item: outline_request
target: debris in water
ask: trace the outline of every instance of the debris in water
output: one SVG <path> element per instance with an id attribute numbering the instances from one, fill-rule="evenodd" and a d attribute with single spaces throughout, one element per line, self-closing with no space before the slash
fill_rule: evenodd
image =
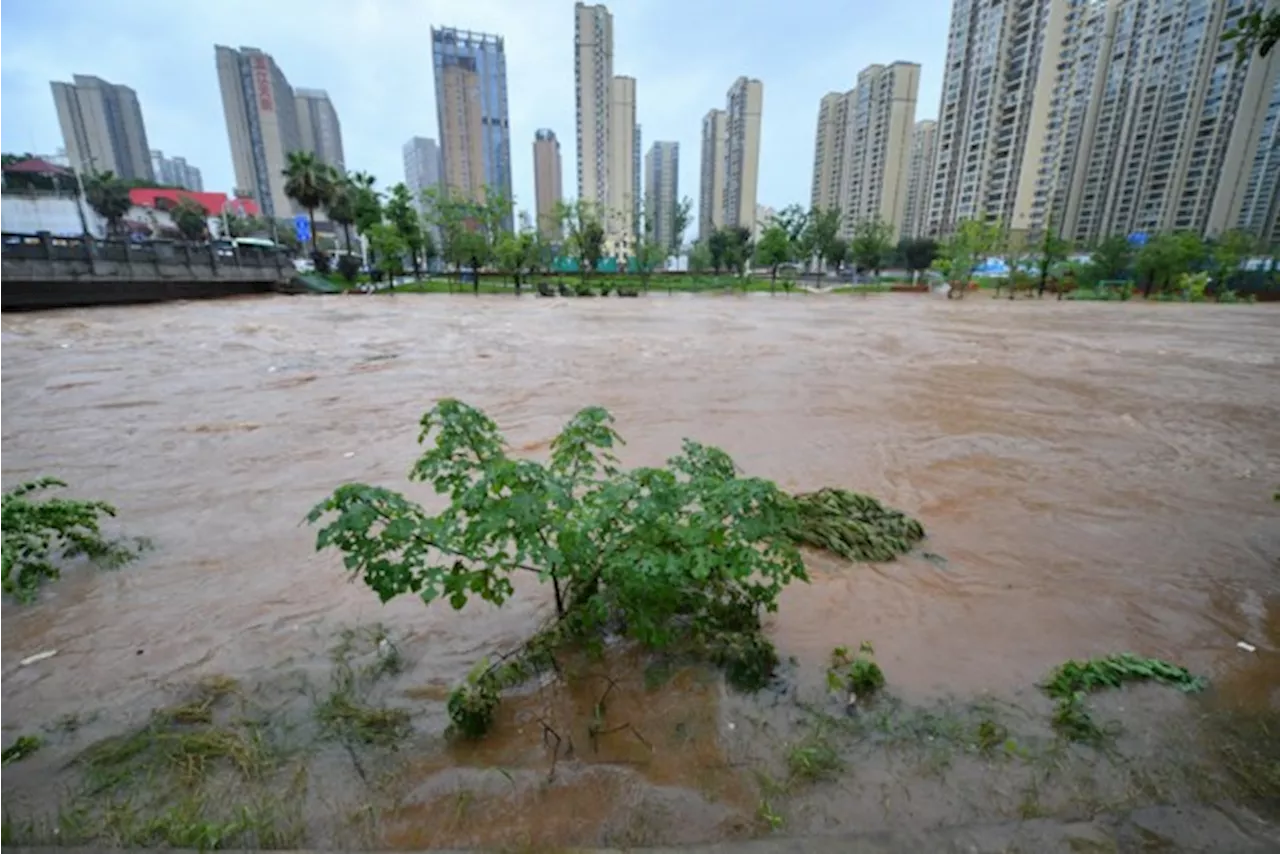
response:
<path id="1" fill-rule="evenodd" d="M 55 656 L 59 651 L 55 649 L 47 650 L 34 654 L 23 659 L 19 662 L 19 666 L 23 667 L 31 665 Z"/>
<path id="2" fill-rule="evenodd" d="M 349 451 L 343 454 L 344 458 L 351 458 L 355 456 L 355 452 Z"/>
<path id="3" fill-rule="evenodd" d="M 1256 646 L 1245 641 L 1242 640 L 1237 642 L 1237 647 L 1243 651 L 1252 653 L 1258 651 Z"/>

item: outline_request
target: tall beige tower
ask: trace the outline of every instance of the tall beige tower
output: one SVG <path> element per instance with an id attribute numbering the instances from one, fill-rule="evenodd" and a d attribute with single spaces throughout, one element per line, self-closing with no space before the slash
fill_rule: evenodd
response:
<path id="1" fill-rule="evenodd" d="M 679 200 L 678 190 L 679 142 L 655 141 L 645 157 L 645 184 L 646 188 L 644 204 L 646 225 L 652 240 L 672 254 L 678 253 L 681 235 L 675 233 L 674 217 Z"/>
<path id="2" fill-rule="evenodd" d="M 707 240 L 714 231 L 724 226 L 723 203 L 725 172 L 726 115 L 724 110 L 712 109 L 703 118 L 702 127 L 700 161 L 699 212 L 698 240 Z"/>
<path id="3" fill-rule="evenodd" d="M 725 226 L 742 227 L 754 232 L 760 151 L 760 134 L 763 94 L 762 81 L 739 77 L 728 91 L 726 109 L 724 190 L 723 195 L 723 214 Z"/>
<path id="4" fill-rule="evenodd" d="M 476 68 L 463 63 L 444 65 L 437 73 L 438 87 L 442 94 L 442 102 L 439 106 L 439 113 L 444 186 L 454 195 L 483 202 L 485 197 L 485 175 L 482 165 L 484 161 L 481 80 Z"/>
<path id="5" fill-rule="evenodd" d="M 906 201 L 902 221 L 902 237 L 917 238 L 926 236 L 926 216 L 929 190 L 931 186 L 933 163 L 936 141 L 936 122 L 932 120 L 917 121 L 912 131 L 908 156 Z"/>
<path id="6" fill-rule="evenodd" d="M 95 76 L 74 75 L 72 84 L 57 82 L 51 83 L 57 113 L 71 167 L 84 174 L 110 172 L 124 179 L 152 181 L 155 177 L 140 105 L 135 91 L 127 86 L 112 84 Z"/>
<path id="7" fill-rule="evenodd" d="M 223 46 L 215 46 L 216 63 L 234 169 L 237 190 L 249 193 L 268 217 L 288 217 L 294 213 L 294 205 L 284 192 L 284 172 L 289 152 L 304 150 L 297 116 L 294 90 L 271 56 L 255 48 L 243 47 L 238 50 Z"/>
<path id="8" fill-rule="evenodd" d="M 313 152 L 320 161 L 342 172 L 346 171 L 340 120 L 327 91 L 318 89 L 295 88 L 295 106 L 298 117 L 301 140 L 304 150 Z"/>
<path id="9" fill-rule="evenodd" d="M 920 66 L 914 63 L 896 62 L 886 66 L 873 64 L 859 73 L 856 87 L 849 97 L 846 109 L 846 127 L 840 193 L 842 216 L 841 234 L 850 238 L 858 223 L 877 219 L 893 227 L 895 240 L 901 232 L 906 209 L 910 140 L 913 127 Z"/>
<path id="10" fill-rule="evenodd" d="M 832 92 L 824 96 L 820 103 L 815 139 L 815 150 L 810 205 L 810 209 L 827 210 L 841 207 L 840 191 L 847 120 L 847 109 L 851 93 L 838 93 Z"/>
<path id="11" fill-rule="evenodd" d="M 638 180 L 635 155 L 637 142 L 636 107 L 636 82 L 634 77 L 614 76 L 610 90 L 608 138 L 609 146 L 607 157 L 608 194 L 604 212 L 604 227 L 610 254 L 620 257 L 629 257 L 633 251 L 636 227 L 634 220 L 638 201 L 635 197 Z"/>
<path id="12" fill-rule="evenodd" d="M 1272 246 L 1280 244 L 1280 54 L 1273 50 L 1265 62 L 1255 59 L 1258 67 L 1246 79 L 1240 100 L 1239 115 L 1232 132 L 1225 159 L 1226 164 L 1239 164 L 1243 168 L 1226 170 L 1211 208 L 1207 231 L 1212 234 L 1234 227 L 1258 236 Z"/>
<path id="13" fill-rule="evenodd" d="M 579 200 L 601 206 L 606 205 L 609 199 L 610 107 L 613 89 L 613 29 L 612 16 L 603 4 L 589 5 L 578 1 L 575 5 L 575 68 L 577 191 Z M 626 158 L 633 156 L 629 150 Z"/>
<path id="14" fill-rule="evenodd" d="M 551 242 L 561 238 L 561 224 L 558 219 L 556 209 L 562 198 L 562 183 L 560 143 L 551 129 L 541 129 L 536 132 L 533 147 L 536 205 L 536 226 L 542 238 Z"/>

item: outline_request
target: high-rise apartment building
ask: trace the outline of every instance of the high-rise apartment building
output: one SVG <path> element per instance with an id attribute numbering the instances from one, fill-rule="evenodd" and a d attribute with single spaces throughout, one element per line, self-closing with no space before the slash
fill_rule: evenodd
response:
<path id="1" fill-rule="evenodd" d="M 1280 188 L 1273 162 L 1279 154 L 1273 117 L 1280 111 L 1276 82 L 1280 74 L 1280 56 L 1250 57 L 1245 63 L 1236 63 L 1234 40 L 1222 38 L 1245 13 L 1279 5 L 1273 0 L 1235 0 L 1229 3 L 1204 0 L 1113 0 L 1114 17 L 1109 21 L 1099 64 L 1096 103 L 1090 113 L 1073 175 L 1062 224 L 1065 237 L 1087 241 L 1106 234 L 1186 230 L 1212 233 L 1246 225 L 1266 234 L 1268 217 L 1257 211 L 1275 207 Z"/>
<path id="2" fill-rule="evenodd" d="M 610 107 L 613 89 L 613 45 L 612 16 L 603 4 L 590 5 L 579 2 L 575 6 L 575 67 L 577 190 L 579 201 L 599 206 L 607 205 L 609 200 Z"/>
<path id="3" fill-rule="evenodd" d="M 512 197 L 510 138 L 504 41 L 500 36 L 455 29 L 432 27 L 431 34 L 442 167 L 442 182 L 450 192 L 475 201 L 484 201 L 488 192 L 499 193 L 510 205 Z M 512 229 L 512 218 L 509 205 L 504 216 L 504 228 Z"/>
<path id="4" fill-rule="evenodd" d="M 150 153 L 153 170 L 157 183 L 181 188 L 196 192 L 203 192 L 203 185 L 201 171 L 197 168 L 189 165 L 184 157 L 165 157 L 162 151 L 153 149 Z"/>
<path id="5" fill-rule="evenodd" d="M 557 213 L 557 207 L 562 200 L 562 167 L 560 145 L 555 133 L 549 129 L 541 129 L 536 132 L 533 147 L 537 228 L 544 241 L 558 241 L 561 237 L 561 225 Z"/>
<path id="6" fill-rule="evenodd" d="M 345 165 L 340 120 L 326 91 L 317 89 L 295 88 L 295 103 L 303 149 L 313 153 L 322 162 L 344 173 Z"/>
<path id="7" fill-rule="evenodd" d="M 1034 103 L 1046 42 L 1052 46 L 1056 32 L 1047 25 L 1055 6 L 1065 16 L 1067 7 L 1074 8 L 1094 0 L 954 0 L 952 11 L 942 94 L 938 116 L 936 165 L 928 215 L 929 231 L 933 234 L 948 233 L 959 219 L 982 217 L 1012 222 L 1027 135 L 1042 136 L 1047 118 L 1047 106 Z"/>
<path id="8" fill-rule="evenodd" d="M 926 227 L 929 194 L 932 183 L 932 174 L 936 137 L 936 122 L 932 120 L 917 121 L 912 131 L 908 155 L 906 199 L 902 221 L 902 236 L 910 238 L 924 237 L 927 233 Z"/>
<path id="9" fill-rule="evenodd" d="M 679 203 L 678 186 L 679 142 L 654 141 L 645 158 L 645 227 L 649 236 L 656 244 L 665 248 L 672 254 L 679 253 L 681 236 L 675 233 L 675 214 Z"/>
<path id="10" fill-rule="evenodd" d="M 941 235 L 968 216 L 1001 220 L 1013 233 L 1034 233 L 1050 227 L 1069 239 L 1087 243 L 1108 235 L 1185 229 L 1210 233 L 1244 225 L 1264 232 L 1273 223 L 1279 174 L 1274 126 L 1280 119 L 1280 56 L 1235 61 L 1233 41 L 1222 38 L 1245 13 L 1280 6 L 1277 0 L 956 0 L 953 6 L 946 71 L 938 120 L 936 166 L 927 217 L 928 232 Z"/>
<path id="11" fill-rule="evenodd" d="M 642 128 L 641 124 L 636 124 L 633 140 L 633 164 L 632 168 L 633 190 L 632 198 L 633 202 L 632 222 L 634 235 L 638 240 L 641 235 L 643 200 L 643 191 Z"/>
<path id="12" fill-rule="evenodd" d="M 739 77 L 728 91 L 726 108 L 724 168 L 723 215 L 725 226 L 754 230 L 760 151 L 760 133 L 763 93 L 762 81 Z"/>
<path id="13" fill-rule="evenodd" d="M 840 198 L 848 107 L 851 93 L 838 93 L 832 92 L 823 97 L 820 104 L 815 140 L 815 150 L 810 205 L 811 209 L 826 210 L 843 207 Z"/>
<path id="14" fill-rule="evenodd" d="M 1249 121 L 1236 121 L 1225 162 L 1232 163 L 1242 156 L 1244 168 L 1236 170 L 1222 184 L 1211 211 L 1208 231 L 1214 233 L 1233 226 L 1265 239 L 1272 246 L 1280 244 L 1280 68 L 1280 57 L 1273 50 L 1264 72 L 1247 81 L 1241 97 L 1241 112 L 1249 117 Z"/>
<path id="15" fill-rule="evenodd" d="M 723 200 L 725 181 L 726 114 L 724 110 L 712 109 L 703 118 L 702 127 L 700 161 L 699 212 L 698 237 L 700 241 L 709 239 L 710 235 L 724 225 L 724 215 Z"/>
<path id="16" fill-rule="evenodd" d="M 110 172 L 124 179 L 151 181 L 155 179 L 145 127 L 138 98 L 134 90 L 126 86 L 113 84 L 94 76 L 74 74 L 72 83 L 52 82 L 51 86 L 65 146 L 72 168 L 84 174 Z"/>
<path id="17" fill-rule="evenodd" d="M 859 73 L 856 88 L 847 96 L 845 146 L 841 161 L 840 191 L 841 233 L 847 240 L 861 221 L 880 220 L 893 228 L 895 240 L 901 231 L 906 205 L 910 136 L 913 127 L 920 66 L 914 63 L 896 62 L 886 66 L 873 64 Z"/>
<path id="18" fill-rule="evenodd" d="M 423 194 L 426 189 L 440 186 L 441 175 L 440 151 L 436 141 L 430 138 L 414 136 L 402 146 L 402 153 L 406 186 L 420 212 L 425 213 L 427 209 Z"/>
<path id="19" fill-rule="evenodd" d="M 243 47 L 238 50 L 215 45 L 216 63 L 229 139 L 237 190 L 252 197 L 267 217 L 286 217 L 294 214 L 294 205 L 284 192 L 284 173 L 289 152 L 303 150 L 294 92 L 288 81 L 271 56 L 255 48 Z"/>
<path id="20" fill-rule="evenodd" d="M 633 248 L 635 232 L 635 196 L 637 184 L 635 173 L 636 126 L 636 82 L 634 77 L 615 76 L 612 81 L 609 107 L 608 150 L 607 156 L 608 194 L 603 213 L 607 252 L 616 256 L 629 256 Z"/>

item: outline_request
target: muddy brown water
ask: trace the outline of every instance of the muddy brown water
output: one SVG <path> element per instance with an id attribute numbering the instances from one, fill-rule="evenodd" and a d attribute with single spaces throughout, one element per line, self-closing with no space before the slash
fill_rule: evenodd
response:
<path id="1" fill-rule="evenodd" d="M 357 479 L 431 497 L 403 479 L 416 451 L 416 418 L 438 398 L 453 395 L 488 411 L 517 451 L 538 456 L 577 408 L 600 403 L 616 416 L 626 464 L 659 464 L 688 436 L 726 449 L 745 470 L 797 491 L 831 484 L 869 492 L 921 518 L 929 535 L 922 551 L 890 564 L 852 567 L 817 554 L 807 557 L 813 583 L 789 588 L 767 626 L 797 687 L 815 687 L 832 646 L 872 640 L 896 697 L 919 704 L 957 695 L 1025 700 L 1038 679 L 1063 659 L 1127 650 L 1176 660 L 1213 679 L 1216 702 L 1265 711 L 1280 708 L 1280 506 L 1270 501 L 1280 482 L 1280 308 L 937 300 L 897 295 L 548 300 L 432 296 L 276 298 L 7 315 L 3 319 L 3 487 L 48 474 L 120 509 L 112 529 L 151 537 L 157 548 L 119 573 L 72 569 L 31 607 L 3 604 L 3 678 L 6 742 L 35 722 L 100 713 L 99 733 L 143 720 L 171 688 L 216 673 L 266 685 L 291 673 L 323 679 L 332 637 L 341 627 L 385 623 L 411 664 L 393 688 L 425 733 L 443 730 L 440 694 L 484 654 L 516 645 L 549 613 L 548 591 L 525 585 L 503 609 L 473 605 L 460 612 L 406 600 L 382 606 L 363 585 L 348 583 L 334 554 L 317 554 L 303 514 L 337 484 Z M 396 766 L 400 794 L 366 844 L 400 847 L 441 844 L 688 842 L 760 833 L 748 770 L 760 741 L 742 737 L 748 717 L 779 728 L 795 716 L 732 695 L 699 671 L 680 671 L 655 694 L 634 678 L 619 687 L 649 748 L 623 731 L 588 759 L 584 747 L 546 784 L 549 754 L 520 697 L 508 702 L 491 739 L 470 748 L 434 741 Z M 886 783 L 874 797 L 847 785 L 789 817 L 792 832 L 824 832 L 896 821 L 966 822 L 1000 810 L 938 793 L 938 809 L 884 810 Z M 5 801 L 60 784 L 70 746 L 5 770 Z M 25 668 L 18 661 L 46 649 L 57 656 Z M 1153 721 L 1176 701 L 1153 701 Z M 517 769 L 479 779 L 477 768 Z M 564 700 L 589 715 L 591 699 Z"/>

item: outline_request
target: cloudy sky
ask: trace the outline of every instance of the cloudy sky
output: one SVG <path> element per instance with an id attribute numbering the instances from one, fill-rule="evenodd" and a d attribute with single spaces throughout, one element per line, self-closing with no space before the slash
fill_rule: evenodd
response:
<path id="1" fill-rule="evenodd" d="M 3 41 L 0 51 L 0 150 L 51 154 L 62 142 L 49 84 L 81 72 L 130 86 L 138 92 L 151 146 L 202 168 L 206 190 L 229 190 L 233 175 L 214 62 L 214 43 L 257 47 L 272 54 L 293 85 L 328 90 L 341 119 L 348 168 L 372 172 L 384 186 L 404 179 L 400 146 L 413 135 L 438 137 L 428 28 L 435 24 L 500 34 L 506 44 L 515 196 L 520 209 L 533 206 L 532 141 L 536 129 L 549 126 L 561 140 L 566 196 L 575 195 L 573 4 L 570 0 L 224 0 L 210 3 L 179 3 L 169 0 L 8 0 L 0 7 Z M 654 139 L 680 142 L 680 194 L 697 198 L 700 119 L 710 107 L 723 107 L 728 86 L 740 75 L 760 78 L 764 85 L 759 202 L 777 207 L 808 200 L 817 107 L 823 93 L 852 88 L 860 68 L 905 59 L 923 64 L 916 119 L 936 117 L 951 0 L 613 0 L 615 73 L 637 77 L 637 114 L 646 151 Z"/>

